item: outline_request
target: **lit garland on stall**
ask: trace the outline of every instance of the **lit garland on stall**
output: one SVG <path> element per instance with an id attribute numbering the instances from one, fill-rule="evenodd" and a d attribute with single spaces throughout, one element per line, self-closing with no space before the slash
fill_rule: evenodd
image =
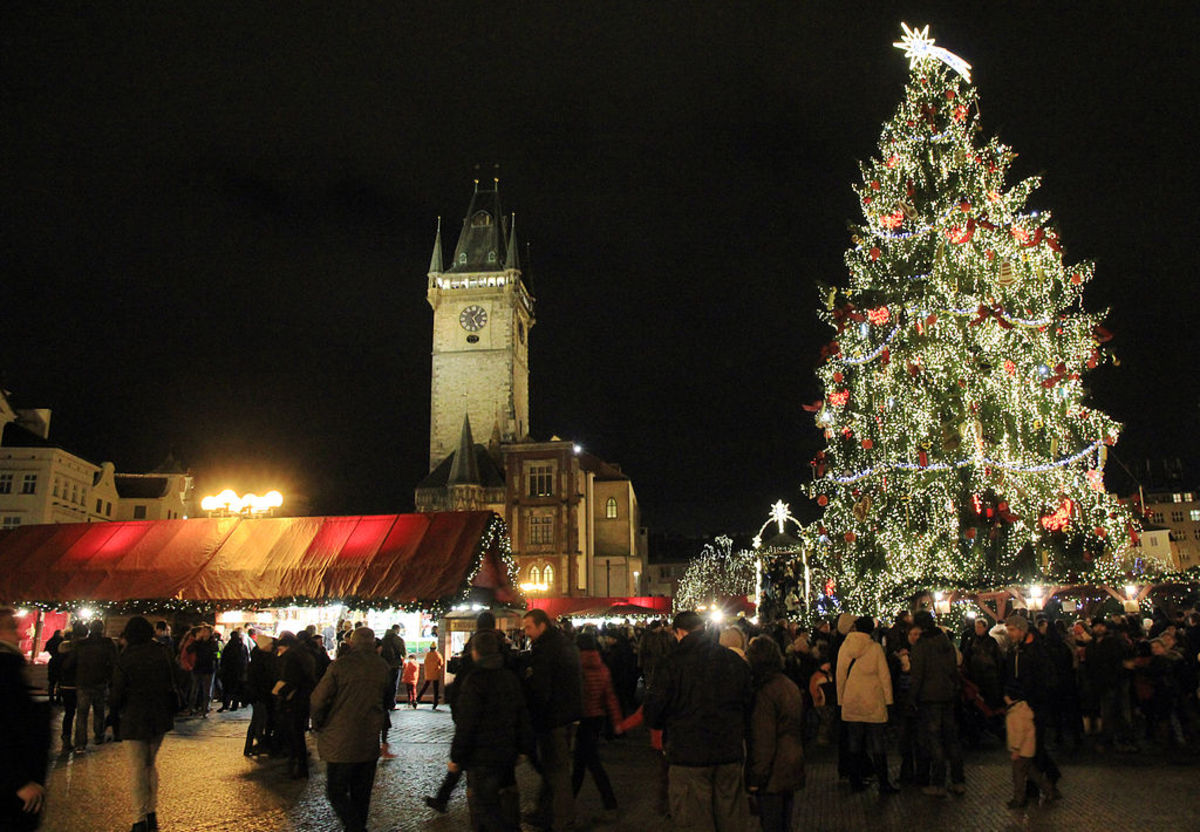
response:
<path id="1" fill-rule="evenodd" d="M 1131 513 L 1102 487 L 1107 446 L 1117 442 L 1119 424 L 1085 403 L 1081 376 L 1104 360 L 1103 344 L 1112 337 L 1101 325 L 1103 314 L 1085 312 L 1081 291 L 1094 273 L 1092 263 L 1064 264 L 1060 238 L 1048 212 L 1027 210 L 1026 201 L 1039 183 L 1037 177 L 1006 186 L 1005 174 L 1016 153 L 994 138 L 979 143 L 979 110 L 967 63 L 938 46 L 922 30 L 905 28 L 900 44 L 912 66 L 905 99 L 881 133 L 878 156 L 861 165 L 862 183 L 856 189 L 865 214 L 844 257 L 850 276 L 846 287 L 824 287 L 823 317 L 835 330 L 818 372 L 826 397 L 810 406 L 828 443 L 814 461 L 810 493 L 824 509 L 823 518 L 805 529 L 805 543 L 837 577 L 838 596 L 845 609 L 873 613 L 922 586 L 943 585 L 980 588 L 1031 579 L 1117 579 L 1138 567 L 1133 555 L 1138 526 Z"/>
<path id="2" fill-rule="evenodd" d="M 692 559 L 678 584 L 673 602 L 674 611 L 695 610 L 729 598 L 749 596 L 754 595 L 757 578 L 757 554 L 750 550 L 733 551 L 733 543 L 730 537 L 720 536 L 711 544 L 705 544 L 700 554 Z"/>
<path id="3" fill-rule="evenodd" d="M 399 599 L 387 598 L 286 596 L 268 599 L 236 599 L 217 601 L 202 601 L 177 598 L 116 601 L 77 599 L 52 601 L 27 599 L 19 602 L 19 606 L 49 611 L 76 610 L 86 608 L 107 614 L 122 615 L 177 612 L 205 615 L 226 610 L 253 610 L 342 605 L 349 611 L 365 611 L 369 609 L 396 609 L 408 612 L 427 612 L 434 617 L 440 617 L 457 606 L 469 601 L 472 591 L 472 583 L 482 567 L 488 552 L 495 547 L 519 606 L 525 606 L 519 593 L 517 565 L 512 550 L 507 524 L 497 515 L 493 515 L 474 552 L 471 569 L 454 595 L 439 599 Z"/>

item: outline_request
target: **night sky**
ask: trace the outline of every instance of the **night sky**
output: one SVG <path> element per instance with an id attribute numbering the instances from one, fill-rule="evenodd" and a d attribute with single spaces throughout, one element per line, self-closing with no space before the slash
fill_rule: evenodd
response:
<path id="1" fill-rule="evenodd" d="M 1107 308 L 1119 365 L 1088 376 L 1093 402 L 1126 424 L 1115 456 L 1131 466 L 1147 456 L 1197 458 L 1196 275 L 1197 15 L 1189 4 L 1153 4 L 1108 15 L 1103 4 L 572 3 L 299 5 L 18 4 L 8 7 L 0 54 L 4 82 L 0 381 L 19 407 L 53 408 L 52 439 L 93 461 L 113 460 L 121 471 L 150 470 L 172 451 L 195 471 L 201 491 L 283 489 L 322 514 L 411 511 L 413 486 L 427 471 L 431 320 L 425 277 L 438 215 L 452 249 L 476 176 L 499 170 L 504 207 L 514 212 L 539 319 L 531 334 L 531 413 L 534 438 L 569 437 L 632 475 L 650 529 L 694 533 L 756 529 L 778 497 L 807 513 L 799 489 L 821 437 L 801 405 L 822 395 L 812 371 L 829 331 L 817 321 L 817 279 L 844 283 L 847 222 L 861 217 L 851 185 L 903 95 L 908 63 L 892 45 L 906 19 L 973 64 L 986 136 L 997 134 L 1019 153 L 1012 175 L 1045 174 L 1029 206 L 1054 212 L 1069 261 L 1096 259 L 1097 277 L 1084 297 L 1089 309 Z"/>

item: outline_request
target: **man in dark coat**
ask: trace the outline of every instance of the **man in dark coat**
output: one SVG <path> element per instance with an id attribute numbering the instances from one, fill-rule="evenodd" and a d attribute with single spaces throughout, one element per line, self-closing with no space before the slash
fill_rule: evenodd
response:
<path id="1" fill-rule="evenodd" d="M 194 698 L 192 705 L 193 711 L 206 718 L 210 709 L 213 690 L 213 679 L 217 666 L 218 645 L 211 627 L 205 625 L 200 627 L 197 636 L 186 648 L 192 659 L 192 687 Z"/>
<path id="2" fill-rule="evenodd" d="M 222 687 L 222 706 L 218 711 L 237 710 L 247 699 L 244 689 L 249 660 L 249 653 L 241 631 L 236 628 L 230 635 L 228 643 L 224 647 L 220 656 L 220 676 Z"/>
<path id="3" fill-rule="evenodd" d="M 49 751 L 49 713 L 46 707 L 34 702 L 27 677 L 25 659 L 19 649 L 20 640 L 13 609 L 0 609 L 0 757 L 4 762 L 0 769 L 0 829 L 18 831 L 37 829 L 45 797 L 45 785 Z"/>
<path id="4" fill-rule="evenodd" d="M 748 801 L 743 780 L 744 749 L 749 730 L 753 692 L 749 665 L 734 652 L 720 645 L 705 632 L 702 617 L 688 610 L 676 615 L 672 625 L 678 644 L 675 650 L 665 659 L 651 681 L 643 707 L 647 726 L 665 731 L 665 752 L 669 767 L 669 800 L 672 819 L 681 828 L 703 828 L 714 825 L 717 830 L 742 830 L 747 822 Z"/>
<path id="5" fill-rule="evenodd" d="M 385 712 L 390 676 L 386 661 L 377 653 L 374 631 L 361 626 L 349 637 L 350 650 L 333 662 L 311 695 L 311 718 L 318 740 L 318 750 L 327 768 L 327 798 L 348 832 L 365 832 L 370 801 L 380 749 L 379 736 L 388 717 Z"/>
<path id="6" fill-rule="evenodd" d="M 400 624 L 394 624 L 382 638 L 381 655 L 388 665 L 392 687 L 392 696 L 388 710 L 396 710 L 396 693 L 399 682 L 401 669 L 407 654 L 405 640 L 400 636 Z"/>
<path id="7" fill-rule="evenodd" d="M 1132 650 L 1122 634 L 1114 631 L 1109 622 L 1101 617 L 1092 621 L 1093 641 L 1085 648 L 1084 667 L 1090 688 L 1098 698 L 1101 721 L 1101 732 L 1096 749 L 1102 752 L 1106 747 L 1125 752 L 1137 751 L 1137 747 L 1132 742 L 1133 731 L 1127 720 L 1124 698 L 1126 685 L 1127 665 L 1132 659 Z"/>
<path id="8" fill-rule="evenodd" d="M 955 649 L 944 632 L 937 626 L 930 611 L 921 610 L 914 617 L 914 625 L 920 629 L 921 635 L 912 648 L 909 697 L 911 706 L 917 709 L 920 728 L 930 760 L 930 785 L 923 788 L 924 793 L 938 797 L 946 797 L 945 779 L 948 760 L 951 780 L 950 790 L 957 794 L 965 793 L 965 776 L 955 708 L 961 689 Z"/>
<path id="9" fill-rule="evenodd" d="M 294 634 L 285 631 L 281 633 L 277 643 L 279 676 L 275 689 L 277 708 L 280 718 L 280 726 L 288 753 L 289 763 L 289 774 L 293 779 L 306 778 L 309 773 L 305 736 L 309 718 L 311 693 L 317 684 L 315 662 L 311 652 L 303 647 Z"/>
<path id="10" fill-rule="evenodd" d="M 1062 774 L 1051 758 L 1045 741 L 1055 686 L 1053 680 L 1054 670 L 1040 634 L 1030 629 L 1028 619 L 1015 614 L 1006 618 L 1005 625 L 1011 646 L 1007 659 L 1005 690 L 1007 704 L 1023 700 L 1033 712 L 1035 731 L 1035 749 L 1032 765 L 1045 775 L 1050 787 L 1047 799 L 1056 799 L 1061 797 L 1056 785 Z"/>
<path id="11" fill-rule="evenodd" d="M 115 667 L 117 656 L 116 644 L 104 635 L 104 621 L 97 619 L 90 623 L 88 637 L 72 648 L 77 690 L 77 709 L 75 723 L 75 745 L 78 752 L 86 749 L 89 712 L 92 712 L 94 739 L 97 744 L 103 743 L 106 710 L 110 684 Z"/>
<path id="12" fill-rule="evenodd" d="M 158 784 L 156 757 L 166 732 L 172 730 L 176 699 L 172 662 L 163 646 L 154 640 L 154 629 L 144 617 L 134 616 L 125 627 L 124 638 L 127 645 L 117 662 L 112 691 L 112 706 L 121 717 L 122 739 L 126 746 L 131 765 L 133 812 L 133 832 L 145 832 L 158 829 L 156 811 Z"/>
<path id="13" fill-rule="evenodd" d="M 519 799 L 514 773 L 515 764 L 520 754 L 532 754 L 535 746 L 531 724 L 521 693 L 520 681 L 514 672 L 505 667 L 502 652 L 502 637 L 496 631 L 482 631 L 472 638 L 470 648 L 473 664 L 473 671 L 463 680 L 454 708 L 455 730 L 448 767 L 451 772 L 467 771 L 468 800 L 473 830 L 520 830 Z"/>
<path id="14" fill-rule="evenodd" d="M 543 610 L 531 609 L 523 616 L 523 629 L 532 643 L 522 675 L 525 695 L 535 733 L 539 768 L 542 778 L 536 818 L 545 828 L 556 832 L 569 828 L 574 822 L 574 795 L 571 782 L 570 734 L 572 725 L 582 717 L 583 685 L 579 653 L 572 640 L 554 625 Z"/>
<path id="15" fill-rule="evenodd" d="M 251 652 L 247 675 L 246 694 L 252 706 L 252 718 L 248 728 L 244 752 L 245 756 L 274 752 L 278 749 L 275 734 L 276 719 L 272 691 L 278 678 L 277 658 L 275 652 L 275 640 L 267 634 L 255 635 L 255 645 Z"/>

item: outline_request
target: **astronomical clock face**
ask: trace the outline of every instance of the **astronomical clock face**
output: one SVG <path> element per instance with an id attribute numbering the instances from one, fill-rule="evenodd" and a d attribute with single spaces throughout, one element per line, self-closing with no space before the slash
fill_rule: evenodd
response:
<path id="1" fill-rule="evenodd" d="M 459 321 L 461 326 L 469 332 L 476 332 L 482 329 L 487 323 L 487 312 L 483 307 L 476 305 L 466 307 L 460 314 Z"/>

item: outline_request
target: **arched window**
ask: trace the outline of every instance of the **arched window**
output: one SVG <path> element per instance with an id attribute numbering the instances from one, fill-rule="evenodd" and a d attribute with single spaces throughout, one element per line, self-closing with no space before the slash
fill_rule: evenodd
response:
<path id="1" fill-rule="evenodd" d="M 529 577 L 531 583 L 540 583 L 541 574 L 539 569 L 536 565 L 530 568 Z"/>
<path id="2" fill-rule="evenodd" d="M 618 505 L 615 497 L 609 497 L 606 504 L 606 519 L 616 519 L 618 516 Z"/>
<path id="3" fill-rule="evenodd" d="M 543 581 L 550 589 L 554 589 L 554 571 L 551 565 L 547 564 L 544 568 L 543 575 Z"/>

